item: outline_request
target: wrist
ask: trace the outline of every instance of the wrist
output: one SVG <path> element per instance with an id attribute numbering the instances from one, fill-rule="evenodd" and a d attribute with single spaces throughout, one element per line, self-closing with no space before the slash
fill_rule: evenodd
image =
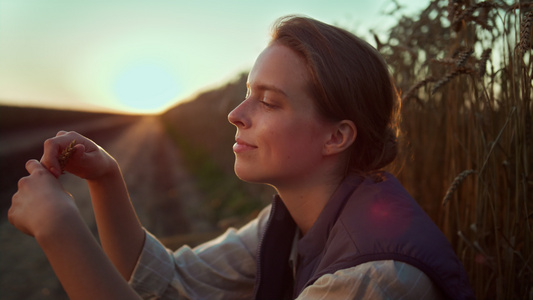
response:
<path id="1" fill-rule="evenodd" d="M 120 168 L 118 164 L 115 160 L 111 158 L 104 171 L 97 176 L 92 178 L 86 178 L 87 182 L 91 185 L 99 185 L 104 184 L 110 181 L 114 181 L 118 179 L 122 180 L 122 174 Z"/>
<path id="2" fill-rule="evenodd" d="M 130 205 L 130 202 L 127 189 L 120 168 L 116 162 L 111 169 L 110 167 L 103 175 L 92 179 L 87 179 L 89 189 L 95 213 L 102 208 L 99 204 L 103 203 L 107 203 L 105 207 L 109 208 L 107 205 L 112 205 L 113 208 L 118 203 L 125 203 Z"/>
<path id="3" fill-rule="evenodd" d="M 34 231 L 34 237 L 41 247 L 44 249 L 48 246 L 60 243 L 67 242 L 72 236 L 76 236 L 78 231 L 83 230 L 86 226 L 79 212 L 71 198 L 67 200 L 71 203 L 68 205 L 63 205 L 58 207 L 55 211 L 53 217 L 49 218 L 44 222 L 40 222 L 38 229 Z"/>

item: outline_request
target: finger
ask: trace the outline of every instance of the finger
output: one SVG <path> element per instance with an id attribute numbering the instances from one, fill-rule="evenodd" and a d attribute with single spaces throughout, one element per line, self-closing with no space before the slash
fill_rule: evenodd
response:
<path id="1" fill-rule="evenodd" d="M 22 190 L 27 183 L 28 179 L 29 181 L 29 176 L 25 176 L 25 177 L 20 178 L 17 183 L 17 187 L 19 191 Z"/>
<path id="2" fill-rule="evenodd" d="M 47 139 L 44 143 L 44 150 L 41 162 L 54 176 L 58 177 L 62 174 L 61 168 L 58 157 L 62 150 L 67 147 L 74 137 L 72 137 L 65 131 L 59 131 L 55 137 Z"/>
<path id="3" fill-rule="evenodd" d="M 82 158 L 86 151 L 85 145 L 81 144 L 76 144 L 74 147 L 75 150 L 73 151 L 72 158 L 76 160 Z"/>
<path id="4" fill-rule="evenodd" d="M 68 133 L 67 131 L 61 130 L 62 131 L 58 131 L 56 135 L 56 137 L 64 135 Z"/>
<path id="5" fill-rule="evenodd" d="M 38 161 L 34 159 L 32 159 L 27 161 L 25 167 L 28 172 L 30 175 L 38 170 L 46 170 L 46 168 Z"/>
<path id="6" fill-rule="evenodd" d="M 60 151 L 60 146 L 57 141 L 55 141 L 52 139 L 47 139 L 44 143 L 44 149 L 43 154 L 40 161 L 55 177 L 59 177 L 61 174 L 61 170 L 59 162 L 57 158 Z"/>

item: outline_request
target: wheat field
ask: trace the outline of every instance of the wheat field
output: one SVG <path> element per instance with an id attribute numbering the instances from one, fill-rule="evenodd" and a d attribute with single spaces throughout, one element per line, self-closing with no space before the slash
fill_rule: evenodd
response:
<path id="1" fill-rule="evenodd" d="M 402 102 L 403 153 L 395 168 L 401 181 L 432 217 L 450 240 L 465 266 L 478 299 L 533 299 L 533 181 L 532 90 L 531 29 L 533 21 L 533 3 L 527 1 L 433 1 L 418 16 L 403 16 L 387 36 L 374 35 L 378 48 L 386 57 L 401 94 Z"/>

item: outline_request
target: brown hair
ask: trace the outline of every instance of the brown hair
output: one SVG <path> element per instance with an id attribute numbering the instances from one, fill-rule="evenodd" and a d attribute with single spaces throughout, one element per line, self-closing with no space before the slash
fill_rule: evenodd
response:
<path id="1" fill-rule="evenodd" d="M 357 138 L 352 147 L 348 167 L 349 172 L 369 173 L 380 169 L 391 163 L 397 155 L 397 127 L 399 103 L 398 96 L 385 62 L 377 50 L 366 42 L 347 31 L 310 18 L 297 16 L 287 16 L 277 20 L 273 27 L 271 43 L 279 43 L 290 48 L 305 59 L 312 80 L 310 87 L 316 106 L 323 117 L 331 121 L 352 120 L 357 128 Z"/>

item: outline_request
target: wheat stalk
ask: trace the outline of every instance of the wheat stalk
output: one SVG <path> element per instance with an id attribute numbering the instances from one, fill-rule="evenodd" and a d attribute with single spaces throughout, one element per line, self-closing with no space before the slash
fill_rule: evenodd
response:
<path id="1" fill-rule="evenodd" d="M 451 26 L 456 32 L 460 30 L 463 23 L 463 21 L 473 19 L 472 15 L 476 9 L 481 8 L 491 8 L 495 5 L 489 2 L 485 1 L 483 2 L 477 3 L 474 5 L 469 7 L 462 12 L 454 21 Z"/>
<path id="2" fill-rule="evenodd" d="M 452 58 L 444 58 L 442 59 L 431 59 L 432 64 L 433 63 L 436 63 L 442 65 L 456 65 L 456 60 Z"/>
<path id="3" fill-rule="evenodd" d="M 470 74 L 474 72 L 471 68 L 459 68 L 448 74 L 442 78 L 437 82 L 435 84 L 432 90 L 431 94 L 434 94 L 438 89 L 446 84 L 452 79 L 462 74 Z"/>
<path id="4" fill-rule="evenodd" d="M 456 7 L 458 4 L 456 1 L 448 0 L 447 10 L 448 16 L 448 20 L 451 22 L 453 22 L 453 18 L 454 19 L 457 12 Z"/>
<path id="5" fill-rule="evenodd" d="M 513 10 L 520 9 L 524 9 L 529 7 L 533 7 L 533 3 L 530 2 L 530 3 L 522 1 L 519 1 L 519 2 L 512 5 L 507 8 L 506 12 L 509 12 Z"/>
<path id="6" fill-rule="evenodd" d="M 402 98 L 402 102 L 403 101 L 413 96 L 413 95 L 419 88 L 428 84 L 428 83 L 435 82 L 435 80 L 433 77 L 429 77 L 425 79 L 421 81 L 420 81 L 411 87 L 405 94 Z"/>
<path id="7" fill-rule="evenodd" d="M 532 126 L 533 124 L 531 115 L 529 111 L 526 111 L 525 120 L 525 140 L 527 147 L 527 149 L 532 149 L 533 151 L 533 133 Z"/>
<path id="8" fill-rule="evenodd" d="M 442 204 L 444 206 L 448 203 L 452 196 L 454 192 L 458 189 L 460 185 L 465 179 L 468 175 L 478 172 L 475 170 L 470 169 L 471 170 L 466 170 L 460 173 L 453 181 L 451 185 L 448 189 L 443 199 Z"/>
<path id="9" fill-rule="evenodd" d="M 483 77 L 485 75 L 486 71 L 486 65 L 489 58 L 491 54 L 492 50 L 492 49 L 488 48 L 490 49 L 485 49 L 482 54 L 478 64 L 478 73 L 480 77 Z"/>
<path id="10" fill-rule="evenodd" d="M 524 53 L 530 49 L 531 49 L 530 43 L 531 25 L 533 22 L 533 12 L 529 11 L 531 12 L 526 13 L 523 20 L 522 21 L 520 29 L 520 41 L 518 45 L 519 52 L 523 55 Z"/>
<path id="11" fill-rule="evenodd" d="M 464 67 L 465 64 L 467 60 L 473 53 L 474 52 L 473 49 L 468 49 L 470 50 L 466 50 L 459 53 L 455 63 L 458 69 L 459 68 Z"/>
<path id="12" fill-rule="evenodd" d="M 75 139 L 71 141 L 71 142 L 61 153 L 58 158 L 60 165 L 62 173 L 63 172 L 67 164 L 70 157 L 74 154 L 75 150 L 76 141 Z"/>

